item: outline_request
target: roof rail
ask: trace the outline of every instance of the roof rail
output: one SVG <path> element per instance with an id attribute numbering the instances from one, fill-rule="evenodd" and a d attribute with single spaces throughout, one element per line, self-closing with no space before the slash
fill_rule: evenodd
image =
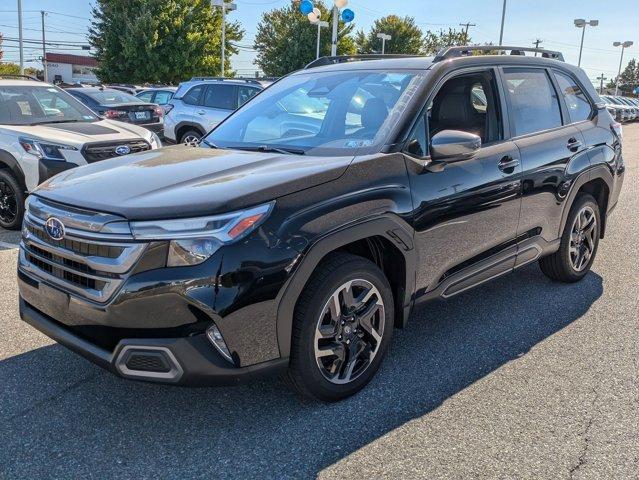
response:
<path id="1" fill-rule="evenodd" d="M 564 61 L 562 52 L 530 47 L 507 46 L 497 45 L 479 45 L 475 46 L 458 46 L 446 47 L 439 51 L 432 62 L 444 61 L 448 59 L 472 55 L 472 52 L 479 51 L 490 52 L 497 51 L 499 55 L 504 55 L 506 51 L 510 51 L 510 55 L 515 55 L 524 56 L 526 52 L 531 52 L 540 53 L 541 57 Z"/>
<path id="2" fill-rule="evenodd" d="M 190 81 L 203 81 L 207 80 L 222 81 L 242 81 L 246 83 L 261 85 L 258 79 L 246 78 L 222 77 L 213 77 L 199 76 L 197 77 L 192 77 Z"/>
<path id="3" fill-rule="evenodd" d="M 395 58 L 406 58 L 423 57 L 419 55 L 395 54 L 363 54 L 361 55 L 347 55 L 327 56 L 321 57 L 311 62 L 304 67 L 304 69 L 308 69 L 322 66 L 343 63 L 373 60 Z"/>
<path id="4" fill-rule="evenodd" d="M 35 77 L 29 75 L 15 74 L 0 74 L 0 79 L 23 79 L 42 82 L 41 81 L 41 80 Z"/>

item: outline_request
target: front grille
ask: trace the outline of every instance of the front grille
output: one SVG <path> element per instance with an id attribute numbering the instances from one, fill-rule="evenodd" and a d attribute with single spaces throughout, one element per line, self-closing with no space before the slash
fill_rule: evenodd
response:
<path id="1" fill-rule="evenodd" d="M 104 160 L 118 156 L 116 149 L 121 146 L 129 147 L 131 153 L 136 153 L 148 150 L 152 147 L 144 140 L 129 140 L 131 141 L 117 142 L 99 143 L 86 145 L 82 150 L 82 153 L 87 163 L 93 163 L 99 161 Z"/>
<path id="2" fill-rule="evenodd" d="M 123 223 L 121 218 L 98 213 L 72 211 L 64 207 L 51 204 L 32 196 L 29 200 L 29 207 L 25 217 L 22 240 L 20 247 L 19 269 L 79 296 L 100 303 L 107 302 L 121 286 L 137 263 L 146 248 L 146 244 L 134 242 L 132 236 L 123 234 L 121 227 Z M 54 216 L 65 225 L 66 233 L 62 240 L 54 240 L 49 236 L 44 227 L 46 220 Z M 112 225 L 120 225 L 117 236 L 107 233 L 116 229 Z"/>

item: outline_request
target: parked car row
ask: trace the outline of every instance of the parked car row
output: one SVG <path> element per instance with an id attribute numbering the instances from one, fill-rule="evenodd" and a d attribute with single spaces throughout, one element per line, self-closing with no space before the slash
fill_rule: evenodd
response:
<path id="1" fill-rule="evenodd" d="M 639 99 L 627 97 L 606 95 L 601 95 L 600 98 L 606 102 L 606 107 L 616 121 L 622 123 L 639 120 Z"/>

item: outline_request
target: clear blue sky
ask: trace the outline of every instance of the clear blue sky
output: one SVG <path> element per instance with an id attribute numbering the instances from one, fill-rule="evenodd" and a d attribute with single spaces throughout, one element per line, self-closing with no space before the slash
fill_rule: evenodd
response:
<path id="1" fill-rule="evenodd" d="M 624 65 L 632 58 L 639 58 L 639 0 L 619 0 L 611 3 L 597 0 L 508 0 L 504 44 L 529 45 L 537 38 L 543 39 L 543 46 L 563 51 L 568 62 L 576 64 L 581 31 L 573 26 L 573 18 L 599 19 L 599 27 L 587 28 L 582 65 L 592 79 L 602 73 L 610 78 L 616 75 L 621 50 L 612 46 L 613 41 L 633 40 L 636 44 L 625 52 Z M 355 13 L 356 28 L 368 29 L 375 19 L 388 14 L 412 15 L 423 30 L 457 27 L 459 23 L 469 21 L 478 25 L 469 29 L 473 42 L 498 42 L 502 0 L 405 0 L 395 1 L 349 0 L 349 6 Z M 55 12 L 47 15 L 48 41 L 83 42 L 91 15 L 91 3 L 87 0 L 23 0 L 25 39 L 40 39 L 40 9 Z M 230 18 L 241 22 L 246 33 L 241 45 L 251 45 L 262 12 L 285 5 L 289 0 L 236 0 L 238 10 L 231 13 Z M 17 38 L 17 0 L 1 0 L 0 5 L 0 31 L 8 38 Z M 255 70 L 253 64 L 254 52 L 243 51 L 233 59 L 233 67 L 241 73 L 248 73 Z M 18 59 L 17 43 L 5 41 L 6 60 Z M 41 55 L 38 45 L 30 44 L 25 54 L 26 59 L 33 60 Z M 66 46 L 51 50 L 73 52 L 76 47 Z M 27 65 L 40 66 L 39 62 L 33 61 Z"/>

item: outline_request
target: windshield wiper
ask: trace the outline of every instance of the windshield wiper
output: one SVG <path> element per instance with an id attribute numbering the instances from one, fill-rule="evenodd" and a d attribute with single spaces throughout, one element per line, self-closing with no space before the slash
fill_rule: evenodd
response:
<path id="1" fill-rule="evenodd" d="M 305 155 L 305 150 L 300 149 L 277 147 L 265 145 L 259 145 L 261 146 L 241 147 L 232 147 L 239 150 L 252 151 L 263 152 L 267 153 L 272 152 L 277 153 L 288 154 Z"/>
<path id="2" fill-rule="evenodd" d="M 215 149 L 220 149 L 222 148 L 204 139 L 201 139 L 200 141 L 201 145 L 202 143 L 210 148 Z"/>

